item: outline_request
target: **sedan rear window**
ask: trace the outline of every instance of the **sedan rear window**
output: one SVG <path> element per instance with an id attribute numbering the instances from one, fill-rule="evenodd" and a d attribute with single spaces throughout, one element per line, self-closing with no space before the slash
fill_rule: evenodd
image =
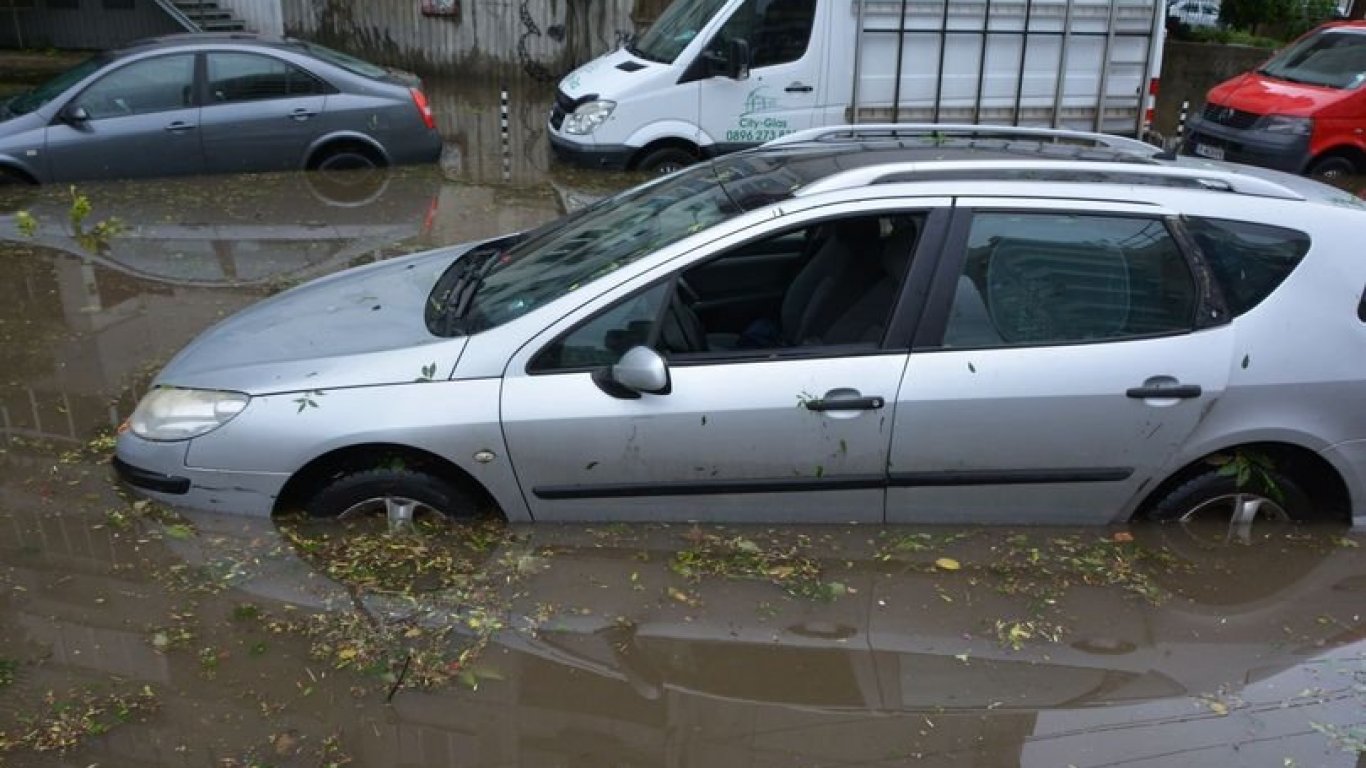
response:
<path id="1" fill-rule="evenodd" d="M 1250 222 L 1188 217 L 1185 224 L 1218 282 L 1232 316 L 1241 315 L 1256 306 L 1274 291 L 1291 273 L 1309 250 L 1311 243 L 1309 235 L 1295 230 Z"/>
<path id="2" fill-rule="evenodd" d="M 386 70 L 363 60 L 335 50 L 314 43 L 298 41 L 296 45 L 309 55 L 322 60 L 356 74 L 375 79 L 384 78 L 387 74 Z"/>

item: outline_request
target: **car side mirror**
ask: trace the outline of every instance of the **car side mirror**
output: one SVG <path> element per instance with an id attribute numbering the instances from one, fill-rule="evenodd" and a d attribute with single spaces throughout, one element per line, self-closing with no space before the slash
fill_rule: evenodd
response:
<path id="1" fill-rule="evenodd" d="M 63 110 L 62 117 L 65 122 L 73 125 L 86 123 L 90 120 L 90 116 L 88 112 L 84 107 L 78 105 L 69 106 Z"/>
<path id="2" fill-rule="evenodd" d="M 659 353 L 647 346 L 637 346 L 630 349 L 612 366 L 595 371 L 592 375 L 594 383 L 607 394 L 622 399 L 639 399 L 642 393 L 661 395 L 671 392 L 671 379 L 667 364 Z"/>
<path id="3" fill-rule="evenodd" d="M 743 39 L 735 39 L 730 41 L 728 54 L 726 74 L 728 78 L 739 81 L 747 80 L 749 77 L 751 60 L 749 43 Z"/>

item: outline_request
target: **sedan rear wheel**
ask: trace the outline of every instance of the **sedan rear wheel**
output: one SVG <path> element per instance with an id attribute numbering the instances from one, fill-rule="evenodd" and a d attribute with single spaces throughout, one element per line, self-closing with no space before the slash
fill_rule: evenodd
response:
<path id="1" fill-rule="evenodd" d="M 377 161 L 372 152 L 357 146 L 343 145 L 338 147 L 327 149 L 316 159 L 313 165 L 313 169 L 321 171 L 345 171 L 370 170 L 382 167 L 382 163 Z"/>

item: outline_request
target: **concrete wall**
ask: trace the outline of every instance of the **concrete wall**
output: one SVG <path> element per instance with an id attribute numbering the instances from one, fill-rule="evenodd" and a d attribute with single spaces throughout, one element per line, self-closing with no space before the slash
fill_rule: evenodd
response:
<path id="1" fill-rule="evenodd" d="M 283 10 L 281 0 L 218 0 L 220 7 L 229 10 L 245 22 L 249 30 L 270 35 L 284 35 Z"/>
<path id="2" fill-rule="evenodd" d="M 34 8 L 0 9 L 0 48 L 39 48 L 102 49 L 117 46 L 140 38 L 185 31 L 151 0 L 132 0 L 132 8 L 105 8 L 102 0 L 77 0 L 75 8 L 55 6 L 48 0 L 37 0 Z"/>
<path id="3" fill-rule="evenodd" d="M 557 80 L 572 68 L 612 48 L 636 30 L 633 14 L 637 0 L 455 0 L 455 16 L 423 16 L 419 0 L 283 0 L 285 33 L 340 48 L 372 60 L 409 69 L 429 76 L 515 71 L 545 82 Z"/>
<path id="4" fill-rule="evenodd" d="M 1155 125 L 1155 129 L 1165 136 L 1175 135 L 1182 100 L 1189 100 L 1191 111 L 1199 110 L 1209 88 L 1236 75 L 1256 67 L 1266 60 L 1272 52 L 1268 50 L 1243 46 L 1211 44 L 1169 41 L 1165 49 Z"/>

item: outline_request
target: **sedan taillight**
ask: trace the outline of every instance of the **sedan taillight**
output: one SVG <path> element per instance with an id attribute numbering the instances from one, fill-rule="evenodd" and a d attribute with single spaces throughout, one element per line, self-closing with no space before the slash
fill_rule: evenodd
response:
<path id="1" fill-rule="evenodd" d="M 436 129 L 436 124 L 430 104 L 427 98 L 423 92 L 417 88 L 410 88 L 410 92 L 414 103 L 420 114 L 424 123 L 428 129 Z"/>

